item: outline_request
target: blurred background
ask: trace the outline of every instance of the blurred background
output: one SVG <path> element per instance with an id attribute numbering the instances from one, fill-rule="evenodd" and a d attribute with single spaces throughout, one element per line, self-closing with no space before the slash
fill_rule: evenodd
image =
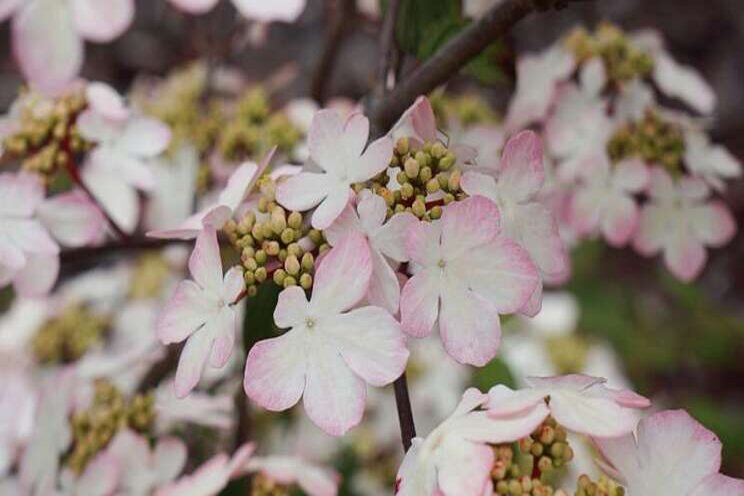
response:
<path id="1" fill-rule="evenodd" d="M 585 243 L 575 252 L 574 275 L 567 288 L 576 296 L 580 307 L 578 333 L 588 339 L 607 339 L 619 356 L 629 379 L 639 391 L 670 407 L 685 408 L 724 440 L 724 472 L 741 478 L 744 474 L 744 229 L 740 229 L 736 239 L 722 250 L 712 250 L 704 274 L 694 285 L 682 284 L 670 276 L 656 259 L 644 259 L 630 250 L 616 250 L 599 243 Z M 276 106 L 301 95 L 324 99 L 339 95 L 359 99 L 367 93 L 378 67 L 377 36 L 380 21 L 373 16 L 375 1 L 309 0 L 307 9 L 295 26 L 275 24 L 265 29 L 253 26 L 241 30 L 230 2 L 224 2 L 208 15 L 193 17 L 182 15 L 161 1 L 139 0 L 135 24 L 126 34 L 110 45 L 88 45 L 83 76 L 112 83 L 120 89 L 128 88 L 137 74 L 165 75 L 169 70 L 201 56 L 214 64 L 227 64 L 239 67 L 250 81 L 270 85 Z M 503 43 L 500 58 L 501 77 L 491 85 L 479 85 L 466 78 L 454 80 L 452 90 L 481 91 L 500 114 L 513 89 L 514 55 L 541 49 L 578 24 L 591 27 L 606 19 L 628 30 L 651 28 L 661 31 L 674 58 L 699 70 L 717 92 L 719 104 L 711 129 L 713 140 L 722 144 L 744 162 L 744 2 L 728 0 L 599 0 L 571 6 L 561 11 L 535 14 L 521 23 Z M 1 53 L 0 66 L 0 108 L 6 109 L 17 93 L 21 81 L 10 55 L 8 22 L 0 26 Z M 740 180 L 729 187 L 726 198 L 740 226 L 744 225 L 744 181 Z M 493 368 L 494 376 L 480 379 L 486 383 L 498 378 L 502 372 Z"/>

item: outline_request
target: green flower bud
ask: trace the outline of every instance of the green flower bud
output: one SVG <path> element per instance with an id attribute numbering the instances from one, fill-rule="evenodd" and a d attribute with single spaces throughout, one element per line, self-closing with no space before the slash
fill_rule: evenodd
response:
<path id="1" fill-rule="evenodd" d="M 302 214 L 296 211 L 290 213 L 288 220 L 288 225 L 293 229 L 300 229 L 302 226 L 303 218 Z"/>
<path id="2" fill-rule="evenodd" d="M 297 282 L 295 278 L 291 276 L 287 275 L 284 279 L 283 284 L 284 288 L 286 288 L 297 285 Z"/>
<path id="3" fill-rule="evenodd" d="M 311 275 L 307 273 L 305 273 L 300 276 L 300 285 L 303 289 L 308 290 L 312 287 L 313 279 Z"/>
<path id="4" fill-rule="evenodd" d="M 410 179 L 416 178 L 419 175 L 420 169 L 419 163 L 413 158 L 410 158 L 405 161 L 404 167 L 405 175 Z"/>
<path id="5" fill-rule="evenodd" d="M 302 256 L 301 263 L 302 269 L 309 272 L 309 271 L 313 270 L 314 266 L 314 256 L 309 251 Z"/>
<path id="6" fill-rule="evenodd" d="M 300 263 L 297 258 L 297 257 L 293 255 L 289 255 L 285 261 L 284 264 L 285 269 L 290 276 L 296 276 L 300 271 Z"/>
<path id="7" fill-rule="evenodd" d="M 258 283 L 264 282 L 267 278 L 268 275 L 265 267 L 259 267 L 259 268 L 255 270 L 254 274 L 255 278 Z"/>
<path id="8" fill-rule="evenodd" d="M 283 269 L 280 268 L 275 270 L 273 274 L 273 280 L 277 285 L 282 286 L 285 278 L 287 274 L 286 273 Z"/>

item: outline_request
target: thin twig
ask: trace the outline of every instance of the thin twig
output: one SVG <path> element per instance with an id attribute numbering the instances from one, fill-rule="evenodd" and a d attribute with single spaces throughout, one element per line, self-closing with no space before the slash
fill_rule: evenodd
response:
<path id="1" fill-rule="evenodd" d="M 415 425 L 407 385 L 406 373 L 404 372 L 394 383 L 394 389 L 397 409 L 401 433 L 401 438 L 404 450 L 406 452 L 410 448 L 412 440 L 416 435 Z"/>
<path id="2" fill-rule="evenodd" d="M 327 97 L 328 85 L 330 81 L 335 63 L 346 28 L 353 13 L 355 3 L 351 0 L 328 0 L 328 18 L 330 19 L 321 55 L 312 83 L 310 92 L 312 97 L 318 102 L 322 104 Z"/>
<path id="3" fill-rule="evenodd" d="M 387 82 L 395 52 L 395 33 L 398 13 L 401 5 L 401 0 L 390 0 L 383 22 L 380 37 L 380 62 L 378 70 L 378 81 L 380 86 L 381 94 L 387 93 Z"/>
<path id="4" fill-rule="evenodd" d="M 373 96 L 369 99 L 367 112 L 373 124 L 373 136 L 381 136 L 418 96 L 430 92 L 449 79 L 486 48 L 506 34 L 513 25 L 533 11 L 561 7 L 570 2 L 583 2 L 592 0 L 504 0 L 485 12 L 482 17 L 468 25 L 463 31 L 446 42 L 438 52 L 424 63 L 387 95 L 377 97 Z"/>

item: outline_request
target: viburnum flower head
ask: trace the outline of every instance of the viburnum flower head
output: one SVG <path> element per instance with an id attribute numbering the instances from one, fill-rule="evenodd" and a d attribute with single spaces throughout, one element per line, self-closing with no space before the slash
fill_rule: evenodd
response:
<path id="1" fill-rule="evenodd" d="M 718 200 L 709 200 L 710 188 L 699 178 L 684 176 L 675 181 L 666 171 L 659 167 L 651 169 L 649 185 L 647 191 L 650 199 L 641 210 L 638 228 L 633 243 L 634 248 L 643 255 L 651 256 L 662 250 L 665 264 L 676 277 L 684 281 L 691 281 L 699 275 L 706 262 L 706 246 L 717 247 L 725 245 L 732 238 L 736 231 L 735 221 L 725 204 Z"/>
<path id="2" fill-rule="evenodd" d="M 363 235 L 367 240 L 372 260 L 372 274 L 367 299 L 370 304 L 384 308 L 392 314 L 396 314 L 399 308 L 400 286 L 393 264 L 409 261 L 405 250 L 405 238 L 410 227 L 418 221 L 413 214 L 406 212 L 395 214 L 386 223 L 387 206 L 383 198 L 364 189 L 358 196 L 356 208 L 350 203 L 342 213 L 324 233 L 328 243 L 334 246 L 343 240 L 348 233 L 357 232 Z"/>
<path id="3" fill-rule="evenodd" d="M 396 479 L 396 496 L 479 496 L 492 493 L 487 491 L 491 486 L 490 473 L 494 463 L 494 454 L 491 445 L 516 441 L 534 431 L 548 414 L 547 408 L 544 404 L 533 410 L 518 412 L 507 418 L 491 418 L 483 407 L 488 401 L 488 396 L 471 387 L 463 394 L 462 399 L 452 415 L 439 425 L 425 439 L 415 437 L 400 467 Z"/>
<path id="4" fill-rule="evenodd" d="M 236 312 L 234 305 L 244 286 L 243 276 L 239 267 L 233 267 L 223 275 L 223 271 L 216 231 L 212 228 L 205 228 L 199 235 L 189 261 L 189 270 L 194 280 L 181 281 L 157 322 L 157 334 L 163 345 L 186 341 L 179 360 L 175 378 L 175 392 L 178 397 L 186 396 L 198 383 L 208 362 L 213 368 L 222 368 L 227 362 L 233 350 L 236 330 Z"/>
<path id="5" fill-rule="evenodd" d="M 475 196 L 444 207 L 441 219 L 430 223 L 422 222 L 412 225 L 406 240 L 406 251 L 416 273 L 406 282 L 401 294 L 401 328 L 415 338 L 429 335 L 437 322 L 443 344 L 449 355 L 461 363 L 483 366 L 494 357 L 499 346 L 501 333 L 499 315 L 517 312 L 530 299 L 539 282 L 539 273 L 529 255 L 524 249 L 501 233 L 499 210 L 493 202 L 482 196 Z"/>
<path id="6" fill-rule="evenodd" d="M 590 235 L 599 231 L 611 246 L 624 246 L 635 233 L 638 224 L 639 210 L 634 194 L 639 193 L 645 189 L 649 176 L 648 168 L 642 161 L 631 159 L 622 161 L 612 166 L 608 159 L 605 155 L 601 160 L 595 161 L 595 166 L 582 175 L 582 180 L 575 190 L 571 203 L 571 215 L 575 230 L 582 235 Z"/>
<path id="7" fill-rule="evenodd" d="M 650 406 L 649 400 L 631 391 L 611 389 L 605 385 L 606 379 L 580 374 L 545 377 L 531 377 L 526 380 L 531 387 L 515 391 L 503 385 L 496 386 L 489 391 L 488 414 L 494 418 L 508 418 L 517 413 L 543 407 L 547 401 L 548 408 L 545 412 L 545 417 L 551 414 L 560 425 L 572 431 L 597 437 L 617 437 L 631 432 L 635 428 L 638 418 L 637 409 Z"/>
<path id="8" fill-rule="evenodd" d="M 324 172 L 302 172 L 283 181 L 277 186 L 276 199 L 281 205 L 290 210 L 305 211 L 317 206 L 310 221 L 315 229 L 326 229 L 341 214 L 353 194 L 351 184 L 369 180 L 383 171 L 388 167 L 393 151 L 393 143 L 391 138 L 383 137 L 366 146 L 369 135 L 369 120 L 361 114 L 355 112 L 345 120 L 335 110 L 321 110 L 315 114 L 308 136 L 308 143 L 311 162 Z"/>
<path id="9" fill-rule="evenodd" d="M 480 168 L 485 172 L 468 171 L 462 176 L 461 185 L 463 190 L 470 195 L 479 195 L 491 200 L 499 208 L 502 234 L 524 247 L 540 271 L 541 279 L 556 282 L 564 279 L 569 269 L 568 257 L 566 248 L 560 236 L 557 223 L 549 209 L 537 199 L 545 181 L 545 170 L 543 162 L 543 151 L 540 139 L 533 131 L 523 131 L 511 137 L 504 146 L 500 161 L 496 164 Z M 540 310 L 541 281 L 526 307 L 521 309 L 523 313 L 534 315 Z"/>
<path id="10" fill-rule="evenodd" d="M 249 351 L 245 369 L 244 387 L 247 395 L 264 408 L 274 411 L 286 410 L 296 404 L 302 396 L 305 410 L 311 420 L 328 434 L 340 436 L 359 423 L 363 415 L 366 398 L 366 383 L 380 387 L 391 383 L 401 375 L 405 368 L 409 353 L 398 323 L 386 310 L 373 306 L 355 307 L 368 292 L 372 271 L 372 258 L 366 241 L 360 234 L 352 232 L 328 252 L 320 262 L 315 276 L 311 298 L 307 300 L 304 290 L 296 286 L 281 291 L 274 315 L 276 326 L 290 329 L 279 337 L 260 341 Z"/>
<path id="11" fill-rule="evenodd" d="M 273 1 L 259 0 L 232 0 L 233 5 L 244 17 L 262 22 L 280 21 L 289 22 L 295 21 L 300 15 L 305 8 L 306 0 L 277 0 Z M 200 14 L 208 12 L 217 4 L 219 0 L 169 0 L 173 5 L 186 12 L 194 14 Z"/>
<path id="12" fill-rule="evenodd" d="M 629 496 L 666 495 L 672 496 L 744 496 L 744 480 L 731 478 L 719 473 L 722 447 L 718 437 L 682 410 L 668 410 L 659 412 L 644 418 L 640 421 L 635 435 L 631 432 L 621 437 L 610 439 L 597 439 L 596 443 L 602 457 L 598 462 L 605 472 L 624 486 Z"/>
<path id="13" fill-rule="evenodd" d="M 135 6 L 133 0 L 108 0 L 104 2 L 97 0 L 6 0 L 0 6 L 0 22 L 13 14 L 12 37 L 13 51 L 24 75 L 35 89 L 50 94 L 58 93 L 76 78 L 83 64 L 84 48 L 83 39 L 99 43 L 109 42 L 120 36 L 130 25 L 134 17 Z"/>

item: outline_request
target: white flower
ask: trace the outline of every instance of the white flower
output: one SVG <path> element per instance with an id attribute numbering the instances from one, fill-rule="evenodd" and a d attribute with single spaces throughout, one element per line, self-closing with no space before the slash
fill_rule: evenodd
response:
<path id="1" fill-rule="evenodd" d="M 340 436 L 360 422 L 365 408 L 366 383 L 380 387 L 392 382 L 403 373 L 409 353 L 398 323 L 385 309 L 372 306 L 354 308 L 367 292 L 372 272 L 370 251 L 364 238 L 359 233 L 351 233 L 326 254 L 316 271 L 311 298 L 307 300 L 304 290 L 296 286 L 281 291 L 274 315 L 276 326 L 290 329 L 281 336 L 261 341 L 251 348 L 246 362 L 244 388 L 250 398 L 268 410 L 279 411 L 291 408 L 302 396 L 305 411 L 313 422 L 331 435 Z"/>
<path id="2" fill-rule="evenodd" d="M 234 305 L 244 286 L 242 274 L 239 267 L 233 267 L 223 276 L 222 265 L 216 231 L 212 228 L 205 228 L 198 236 L 194 250 L 189 260 L 189 269 L 194 281 L 189 280 L 181 282 L 158 320 L 157 333 L 163 345 L 187 340 L 180 357 L 175 380 L 175 389 L 177 396 L 182 397 L 187 395 L 199 381 L 208 361 L 214 369 L 223 367 L 230 357 L 234 346 L 236 327 L 236 316 Z"/>
<path id="3" fill-rule="evenodd" d="M 702 178 L 718 191 L 722 191 L 725 187 L 725 181 L 740 177 L 742 173 L 741 162 L 723 146 L 712 144 L 706 134 L 697 129 L 690 129 L 685 132 L 684 142 L 685 142 L 684 162 L 688 170 L 693 174 Z"/>
<path id="4" fill-rule="evenodd" d="M 248 472 L 259 472 L 274 482 L 284 485 L 296 484 L 309 496 L 336 496 L 341 478 L 336 472 L 308 462 L 299 457 L 293 456 L 265 456 L 263 457 L 253 457 L 247 464 Z"/>

